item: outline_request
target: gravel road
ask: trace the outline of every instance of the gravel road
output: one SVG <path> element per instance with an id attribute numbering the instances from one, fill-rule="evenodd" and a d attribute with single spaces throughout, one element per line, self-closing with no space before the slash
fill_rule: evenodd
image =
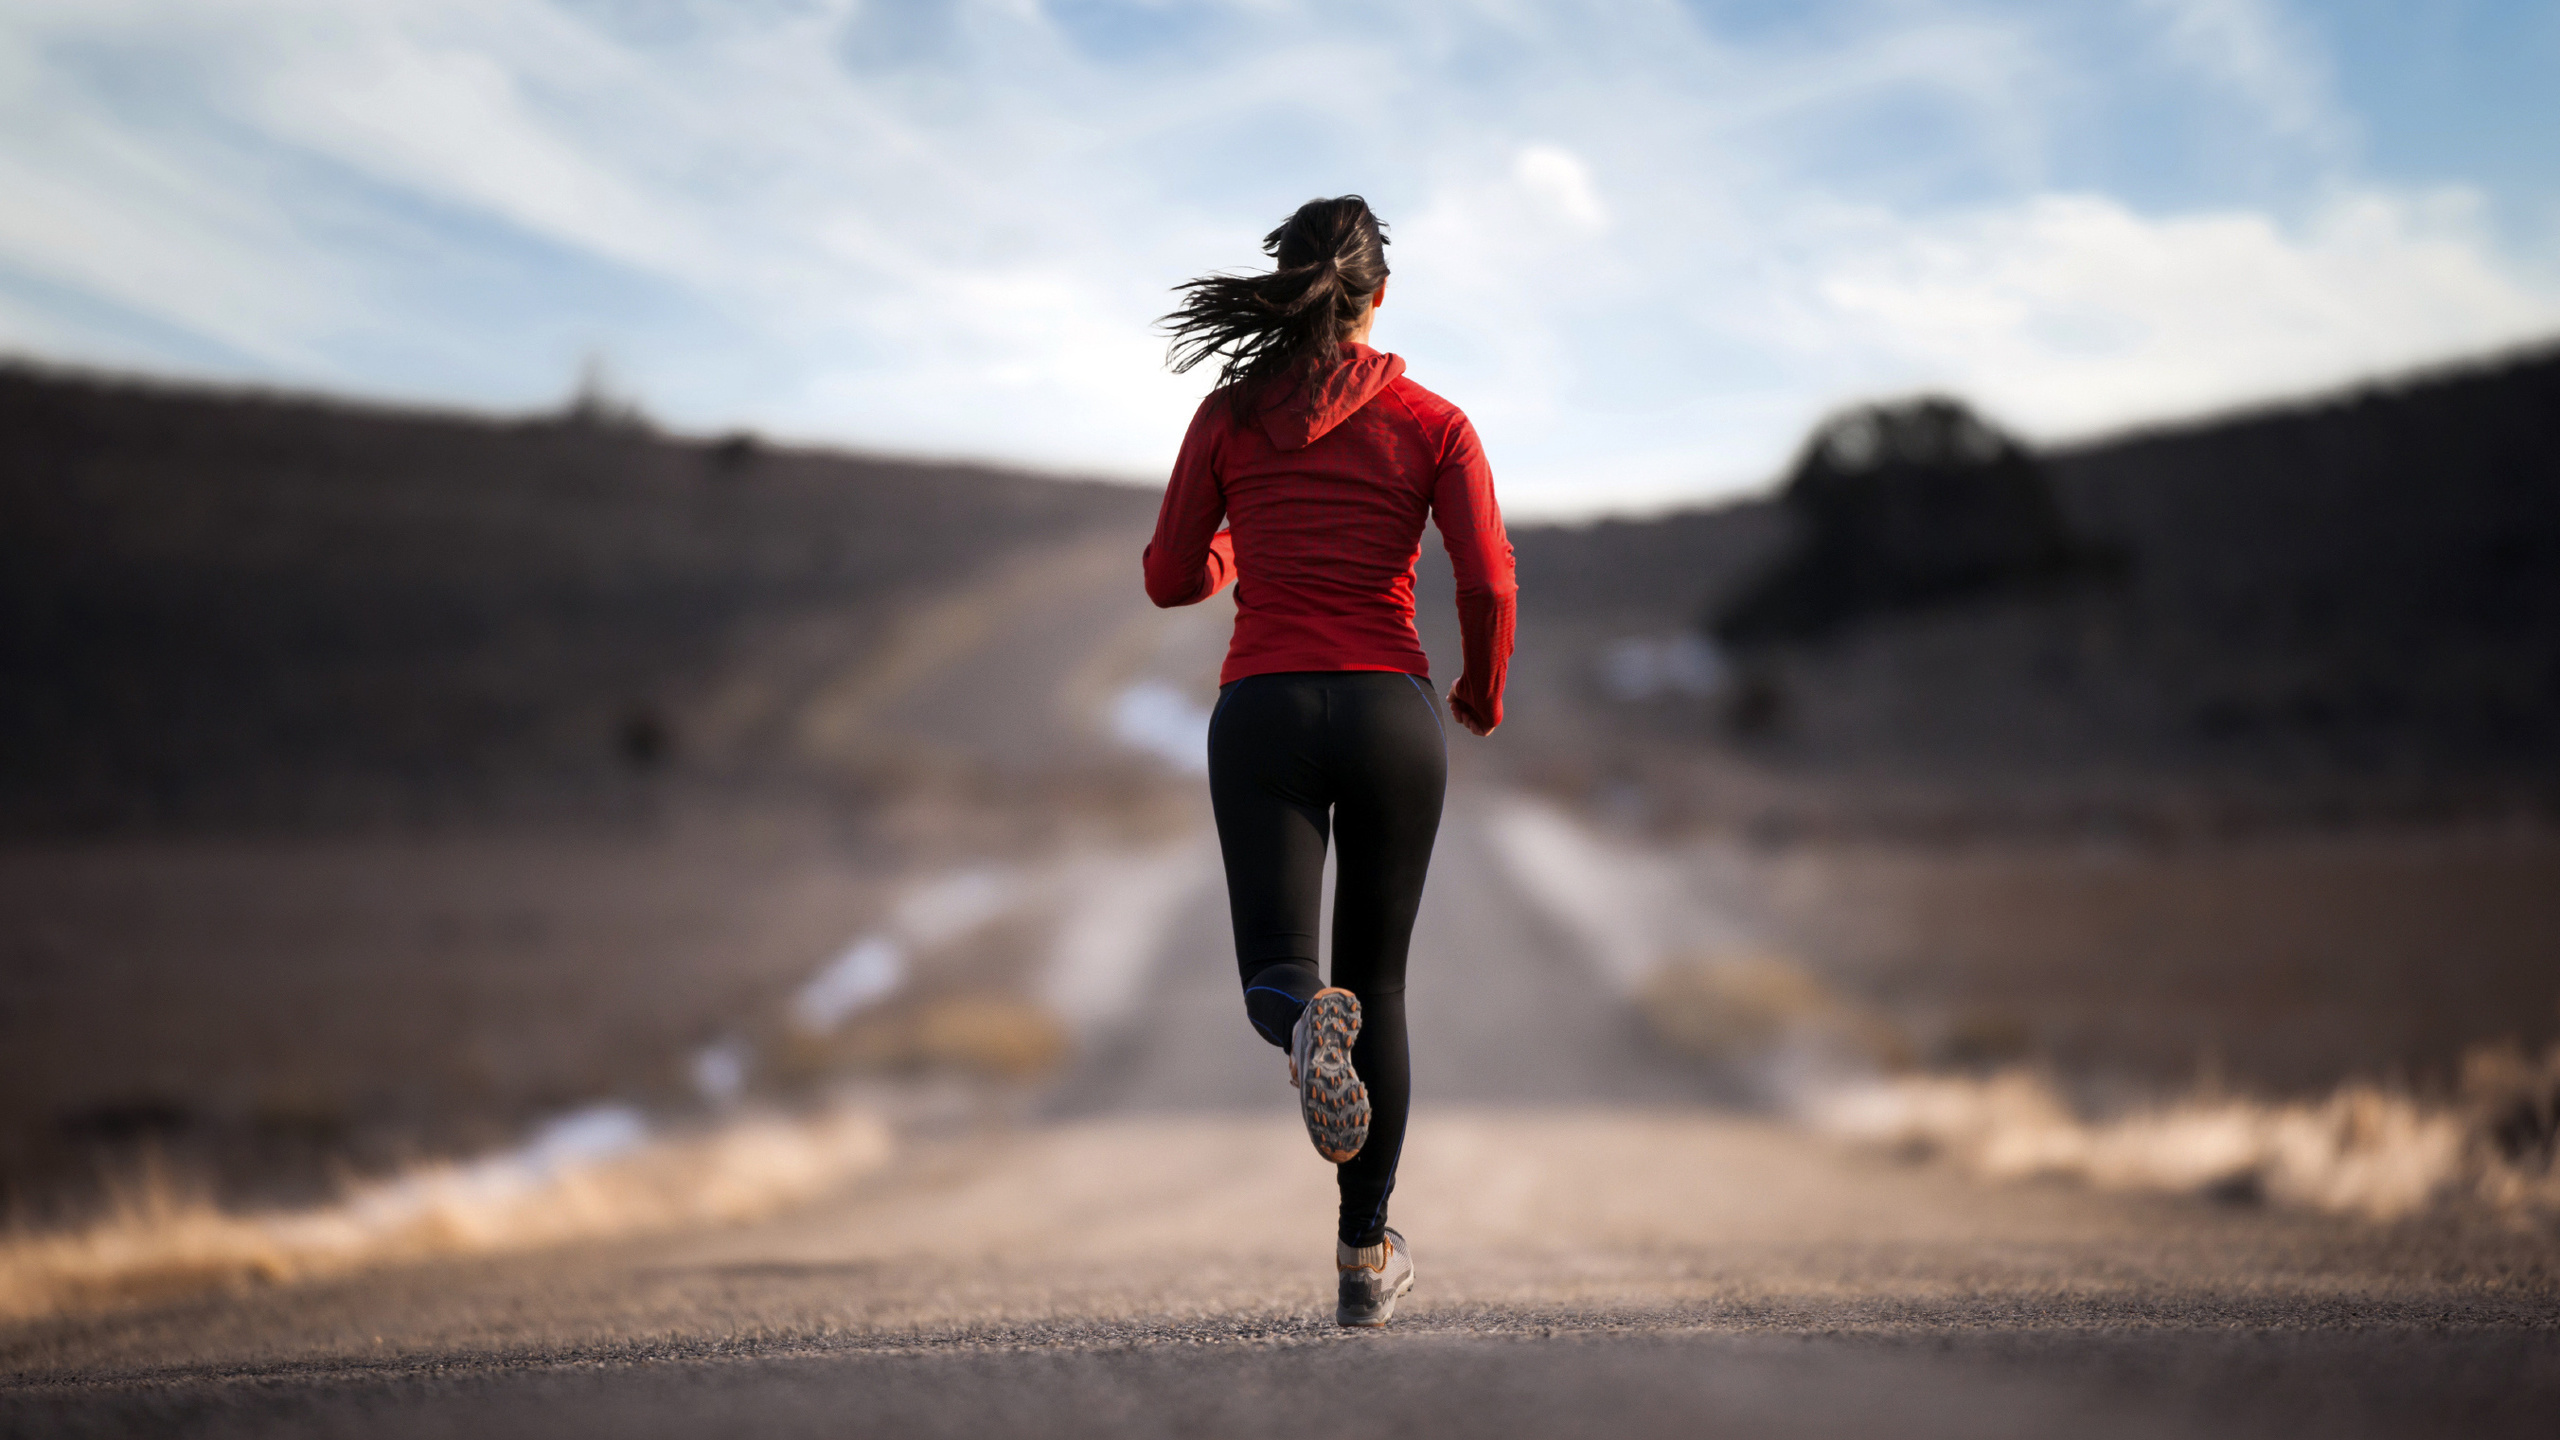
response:
<path id="1" fill-rule="evenodd" d="M 1419 1105 L 1395 1207 L 1422 1279 L 1389 1331 L 1345 1334 L 1330 1324 L 1329 1177 L 1294 1124 L 1278 1058 L 1240 1020 L 1214 886 L 1186 901 L 1143 1009 L 1025 1120 L 915 1140 L 886 1171 L 825 1202 L 752 1227 L 432 1265 L 0 1329 L 0 1435 L 954 1435 L 2536 1435 L 2560 1426 L 2560 1251 L 2547 1236 L 2441 1221 L 2395 1227 L 2276 1210 L 2032 1185 L 1992 1187 L 1712 1106 L 1701 1083 L 1649 1057 L 1562 934 L 1508 885 L 1461 799 L 1451 818 L 1417 946 L 1412 992 Z"/>

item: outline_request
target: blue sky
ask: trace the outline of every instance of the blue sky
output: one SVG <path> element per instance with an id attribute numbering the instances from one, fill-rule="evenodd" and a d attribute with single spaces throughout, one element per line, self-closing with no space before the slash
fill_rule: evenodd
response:
<path id="1" fill-rule="evenodd" d="M 557 404 L 589 356 L 663 423 L 1157 480 L 1207 376 L 1167 376 L 1151 324 L 1183 277 L 1258 263 L 1257 237 L 1309 196 L 1361 191 L 1393 225 L 1395 279 L 1376 339 L 1477 419 L 1515 516 L 1651 509 L 1764 486 L 1824 411 L 1859 398 L 1948 389 L 2035 438 L 2070 439 L 2560 334 L 2560 4 L 2253 0 L 1849 0 L 1795 4 L 1074 0 L 10 0 L 0 30 L 0 351 L 65 362 L 509 411 Z"/>

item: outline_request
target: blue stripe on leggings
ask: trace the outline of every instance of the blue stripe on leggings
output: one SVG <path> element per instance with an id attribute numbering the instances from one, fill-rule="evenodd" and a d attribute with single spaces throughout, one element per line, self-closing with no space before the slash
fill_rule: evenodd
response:
<path id="1" fill-rule="evenodd" d="M 1248 986 L 1244 992 L 1246 996 L 1259 992 L 1280 994 L 1295 1001 L 1295 996 L 1288 991 L 1278 987 L 1260 986 Z M 1248 1010 L 1248 1019 L 1255 1029 L 1267 1039 L 1276 1044 L 1285 1044 L 1278 1037 L 1274 1037 Z M 1298 1001 L 1302 1009 L 1306 1002 Z"/>
<path id="2" fill-rule="evenodd" d="M 1445 722 L 1430 688 L 1424 685 L 1420 678 L 1413 675 L 1409 672 L 1402 672 L 1424 698 L 1442 738 L 1445 752 L 1447 745 Z"/>

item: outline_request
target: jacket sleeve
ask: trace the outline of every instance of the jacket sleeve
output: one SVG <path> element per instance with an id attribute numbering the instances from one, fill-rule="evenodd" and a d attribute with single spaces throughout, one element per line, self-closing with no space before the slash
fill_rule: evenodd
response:
<path id="1" fill-rule="evenodd" d="M 1223 489 L 1216 472 L 1221 426 L 1209 400 L 1204 400 L 1187 432 L 1162 502 L 1153 538 L 1141 554 L 1146 593 L 1157 607 L 1183 606 L 1206 600 L 1224 588 L 1236 575 L 1232 535 L 1219 527 L 1226 513 Z"/>
<path id="2" fill-rule="evenodd" d="M 1448 697 L 1453 710 L 1488 732 L 1500 724 L 1508 661 L 1513 649 L 1517 586 L 1515 557 L 1500 514 L 1490 468 L 1471 423 L 1456 415 L 1444 436 L 1433 501 L 1434 518 L 1454 570 L 1463 656 L 1462 674 Z"/>

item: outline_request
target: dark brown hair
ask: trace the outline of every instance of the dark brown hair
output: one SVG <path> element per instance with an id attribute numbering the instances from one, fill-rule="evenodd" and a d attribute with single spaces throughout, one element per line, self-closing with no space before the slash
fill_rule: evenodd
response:
<path id="1" fill-rule="evenodd" d="M 1270 382 L 1310 372 L 1333 358 L 1344 338 L 1357 327 L 1390 272 L 1385 261 L 1386 227 L 1358 194 L 1307 202 L 1263 240 L 1263 249 L 1276 266 L 1269 274 L 1248 276 L 1212 274 L 1176 286 L 1184 301 L 1160 322 L 1172 333 L 1167 359 L 1175 373 L 1183 373 L 1213 356 L 1223 356 L 1218 383 L 1234 387 L 1231 397 L 1241 413 Z"/>

